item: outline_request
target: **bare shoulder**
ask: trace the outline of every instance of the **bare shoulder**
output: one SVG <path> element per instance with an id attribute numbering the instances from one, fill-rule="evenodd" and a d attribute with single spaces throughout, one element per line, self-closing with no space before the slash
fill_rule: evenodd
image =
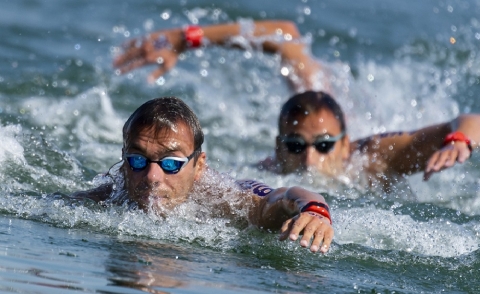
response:
<path id="1" fill-rule="evenodd" d="M 361 163 L 363 171 L 369 176 L 370 180 L 372 176 L 382 175 L 387 170 L 387 166 L 381 149 L 381 145 L 382 137 L 378 135 L 375 135 L 364 138 L 355 141 L 350 144 L 351 158 L 351 161 L 354 155 L 356 159 L 362 159 L 357 161 L 357 163 Z"/>
<path id="2" fill-rule="evenodd" d="M 390 132 L 386 133 L 378 134 L 372 136 L 360 139 L 351 144 L 351 154 L 356 154 L 363 158 L 363 170 L 367 175 L 371 185 L 379 185 L 375 183 L 380 183 L 384 190 L 389 188 L 393 182 L 393 178 L 402 174 L 406 171 L 398 168 L 408 163 L 409 166 L 416 166 L 416 163 L 410 163 L 409 158 L 417 158 L 417 156 L 408 156 L 410 148 L 415 152 L 418 152 L 411 148 L 414 139 L 415 132 Z"/>
<path id="3" fill-rule="evenodd" d="M 397 145 L 405 141 L 411 140 L 412 136 L 416 132 L 409 132 L 399 131 L 397 132 L 390 132 L 373 135 L 365 138 L 359 139 L 351 143 L 351 152 L 358 151 L 364 154 L 371 154 L 380 152 L 385 151 L 384 148 L 391 149 L 389 150 L 393 149 L 388 147 L 393 144 Z"/>
<path id="4" fill-rule="evenodd" d="M 71 198 L 78 199 L 82 199 L 87 198 L 93 200 L 97 202 L 104 201 L 110 196 L 113 190 L 113 184 L 105 184 L 95 188 L 84 191 L 77 191 L 70 195 Z"/>
<path id="5" fill-rule="evenodd" d="M 370 137 L 362 138 L 352 142 L 350 145 L 350 150 L 351 154 L 356 153 L 354 152 L 359 153 L 366 154 L 373 151 L 374 150 L 376 145 L 378 145 L 379 141 L 377 137 L 376 139 L 375 136 L 368 136 Z"/>
<path id="6" fill-rule="evenodd" d="M 257 168 L 261 170 L 264 170 L 276 173 L 280 173 L 279 168 L 279 166 L 276 160 L 273 156 L 270 156 L 259 162 L 254 166 Z"/>

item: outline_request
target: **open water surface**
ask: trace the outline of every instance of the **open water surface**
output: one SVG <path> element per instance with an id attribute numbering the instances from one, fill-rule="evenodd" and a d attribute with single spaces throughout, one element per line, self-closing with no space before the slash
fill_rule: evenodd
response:
<path id="1" fill-rule="evenodd" d="M 425 125 L 449 120 L 464 112 L 480 112 L 480 1 L 444 0 L 405 1 L 379 0 L 353 1 L 186 1 L 120 1 L 0 0 L 0 293 L 259 293 L 270 292 L 293 293 L 478 293 L 480 289 L 480 176 L 478 152 L 465 164 L 433 176 L 429 182 L 423 182 L 420 175 L 411 176 L 389 195 L 360 189 L 353 183 L 335 183 L 310 175 L 279 176 L 255 170 L 250 165 L 272 154 L 276 135 L 276 118 L 281 105 L 292 93 L 281 75 L 279 57 L 258 52 L 215 48 L 186 52 L 175 69 L 152 85 L 146 82 L 150 67 L 119 77 L 110 64 L 123 41 L 157 29 L 175 27 L 192 23 L 209 24 L 246 18 L 259 19 L 287 19 L 297 23 L 302 34 L 312 42 L 312 52 L 335 74 L 334 93 L 346 111 L 350 136 L 354 139 L 378 132 L 415 129 Z M 118 161 L 121 155 L 121 127 L 132 111 L 149 99 L 167 95 L 180 96 L 196 111 L 206 134 L 206 149 L 210 166 L 233 177 L 257 178 L 273 186 L 300 185 L 317 191 L 329 191 L 336 237 L 328 255 L 311 254 L 293 242 L 278 242 L 275 234 L 239 228 L 222 218 L 193 219 L 188 211 L 162 221 L 143 213 L 118 208 L 66 202 L 58 192 L 65 194 L 95 186 L 99 181 L 93 178 Z"/>

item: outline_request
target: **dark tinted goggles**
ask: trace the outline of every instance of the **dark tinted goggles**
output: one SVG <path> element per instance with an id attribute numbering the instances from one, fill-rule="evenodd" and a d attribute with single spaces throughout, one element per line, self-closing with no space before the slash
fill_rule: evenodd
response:
<path id="1" fill-rule="evenodd" d="M 290 153 L 298 154 L 304 151 L 308 146 L 313 145 L 319 153 L 325 154 L 331 151 L 337 141 L 343 138 L 345 134 L 343 131 L 339 135 L 335 136 L 326 135 L 316 139 L 313 143 L 307 143 L 302 137 L 298 136 L 283 136 L 281 139 L 287 148 Z"/>
<path id="2" fill-rule="evenodd" d="M 166 157 L 158 161 L 153 161 L 142 155 L 138 154 L 126 154 L 125 159 L 129 164 L 132 171 L 137 172 L 144 170 L 148 164 L 153 163 L 157 163 L 166 174 L 177 174 L 194 156 L 197 151 L 194 151 L 190 156 L 186 157 Z"/>

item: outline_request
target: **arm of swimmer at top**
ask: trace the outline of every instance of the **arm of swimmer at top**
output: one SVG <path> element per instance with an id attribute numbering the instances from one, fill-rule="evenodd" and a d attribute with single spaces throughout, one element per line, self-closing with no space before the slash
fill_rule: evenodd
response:
<path id="1" fill-rule="evenodd" d="M 174 67 L 178 59 L 178 55 L 188 49 L 184 35 L 184 30 L 180 28 L 174 28 L 154 32 L 141 39 L 134 39 L 127 42 L 123 47 L 123 53 L 116 57 L 113 64 L 122 74 L 146 65 L 155 63 L 158 67 L 148 76 L 151 83 Z M 284 40 L 276 43 L 272 38 L 262 41 L 262 48 L 264 52 L 280 54 L 283 62 L 290 65 L 300 80 L 300 84 L 290 79 L 289 80 L 292 87 L 305 90 L 311 89 L 314 77 L 321 67 L 320 63 L 312 58 L 306 44 L 300 41 L 301 36 L 295 24 L 288 21 L 254 21 L 253 37 L 282 35 Z M 238 22 L 216 25 L 202 26 L 203 38 L 208 39 L 208 44 L 217 45 L 229 45 L 229 39 L 241 34 L 241 26 Z M 288 74 L 287 78 L 293 78 L 293 75 Z"/>
<path id="2" fill-rule="evenodd" d="M 428 180 L 434 172 L 438 172 L 442 170 L 453 166 L 456 162 L 463 163 L 471 156 L 471 151 L 465 141 L 453 141 L 448 144 L 443 144 L 447 135 L 453 132 L 460 132 L 470 139 L 472 148 L 478 148 L 480 140 L 480 115 L 476 114 L 470 114 L 466 115 L 462 115 L 450 122 L 429 126 L 413 132 L 396 132 L 373 136 L 368 139 L 368 144 L 359 148 L 369 154 L 370 158 L 377 157 L 379 162 L 384 163 L 380 170 L 387 174 L 410 174 L 424 170 L 424 180 Z"/>
<path id="3" fill-rule="evenodd" d="M 333 239 L 334 233 L 327 205 L 323 196 L 299 187 L 282 188 L 274 189 L 255 181 L 236 181 L 244 189 L 248 189 L 253 195 L 255 203 L 254 209 L 250 214 L 250 220 L 256 225 L 264 229 L 280 229 L 280 235 L 279 239 L 283 241 L 288 238 L 293 241 L 297 240 L 299 235 L 303 235 L 300 241 L 301 247 L 309 247 L 312 252 L 319 251 L 323 253 L 327 252 Z"/>

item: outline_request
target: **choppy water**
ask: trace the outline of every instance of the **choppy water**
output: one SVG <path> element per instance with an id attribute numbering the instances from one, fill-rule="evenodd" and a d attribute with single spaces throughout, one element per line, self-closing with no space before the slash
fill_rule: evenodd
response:
<path id="1" fill-rule="evenodd" d="M 291 93 L 279 72 L 280 65 L 276 56 L 218 48 L 188 52 L 178 66 L 155 85 L 146 84 L 149 67 L 124 76 L 116 75 L 110 64 L 117 46 L 127 39 L 155 29 L 178 26 L 193 22 L 204 24 L 235 20 L 239 17 L 288 19 L 297 22 L 301 32 L 312 40 L 312 50 L 336 75 L 335 94 L 347 113 L 349 133 L 353 139 L 384 130 L 408 130 L 451 119 L 461 112 L 480 112 L 480 57 L 477 53 L 480 45 L 480 1 L 308 1 L 59 1 L 5 1 L 0 1 L 0 265 L 0 291 L 7 293 L 56 293 L 79 292 L 121 293 L 159 292 L 190 293 L 286 292 L 387 293 L 477 293 L 480 289 L 480 234 L 480 156 L 476 153 L 468 163 L 436 175 L 426 184 L 418 174 L 390 195 L 366 192 L 351 187 L 326 183 L 316 178 L 291 175 L 282 177 L 254 170 L 250 165 L 272 153 L 276 134 L 276 118 L 281 105 Z M 187 213 L 162 221 L 139 212 L 126 212 L 120 208 L 103 209 L 88 203 L 83 205 L 67 203 L 59 196 L 54 199 L 47 195 L 58 191 L 65 194 L 95 186 L 94 176 L 107 170 L 121 155 L 121 127 L 131 112 L 147 99 L 173 94 L 184 99 L 198 114 L 206 134 L 206 149 L 210 166 L 236 177 L 255 177 L 274 186 L 298 184 L 316 190 L 329 190 L 336 232 L 335 243 L 327 256 L 314 255 L 292 243 L 278 242 L 274 234 L 236 228 L 221 218 L 198 221 Z"/>

